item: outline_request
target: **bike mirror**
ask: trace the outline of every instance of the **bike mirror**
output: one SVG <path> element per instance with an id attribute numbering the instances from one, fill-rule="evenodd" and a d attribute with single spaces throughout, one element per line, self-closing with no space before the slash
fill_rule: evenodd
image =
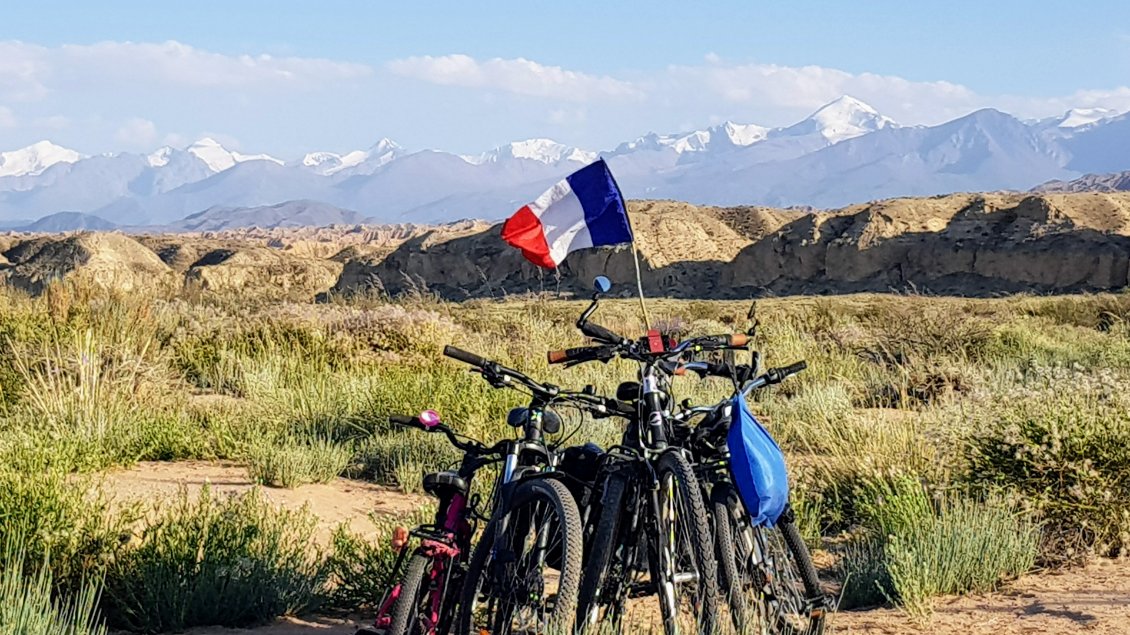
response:
<path id="1" fill-rule="evenodd" d="M 594 291 L 601 294 L 606 293 L 612 288 L 612 283 L 606 276 L 597 276 L 593 282 Z"/>
<path id="2" fill-rule="evenodd" d="M 418 420 L 425 429 L 430 430 L 438 427 L 441 423 L 440 415 L 434 410 L 429 409 L 420 413 Z"/>

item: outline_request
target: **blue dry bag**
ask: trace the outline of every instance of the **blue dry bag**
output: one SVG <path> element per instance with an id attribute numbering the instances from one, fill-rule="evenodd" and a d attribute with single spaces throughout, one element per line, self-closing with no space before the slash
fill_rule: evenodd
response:
<path id="1" fill-rule="evenodd" d="M 742 395 L 737 395 L 732 401 L 731 413 L 732 421 L 728 432 L 727 443 L 731 456 L 730 461 L 731 474 L 743 502 L 752 517 L 754 525 L 774 526 L 788 503 L 788 479 L 783 455 L 777 443 L 749 410 Z"/>

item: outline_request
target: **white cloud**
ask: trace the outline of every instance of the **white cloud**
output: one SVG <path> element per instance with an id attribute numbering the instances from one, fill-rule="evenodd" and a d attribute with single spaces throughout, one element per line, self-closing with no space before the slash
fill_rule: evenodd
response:
<path id="1" fill-rule="evenodd" d="M 0 106 L 0 128 L 16 127 L 17 123 L 17 120 L 14 114 L 10 108 L 4 106 Z"/>
<path id="2" fill-rule="evenodd" d="M 777 111 L 784 116 L 800 117 L 845 94 L 856 96 L 898 120 L 910 123 L 937 123 L 977 107 L 978 96 L 965 86 L 945 81 L 917 82 L 894 76 L 867 73 L 855 74 L 837 69 L 818 66 L 793 67 L 770 64 L 749 64 L 727 65 L 715 56 L 704 66 L 670 66 L 654 83 L 652 90 L 675 102 L 683 101 L 680 95 L 700 100 L 729 102 L 732 110 L 739 106 Z"/>
<path id="3" fill-rule="evenodd" d="M 142 118 L 130 118 L 115 132 L 115 139 L 131 149 L 142 149 L 149 148 L 158 137 L 157 127 L 152 121 Z"/>
<path id="4" fill-rule="evenodd" d="M 596 76 L 555 66 L 547 66 L 523 58 L 509 59 L 496 58 L 480 61 L 466 55 L 456 55 L 412 57 L 389 62 L 386 67 L 395 74 L 442 85 L 499 90 L 521 95 L 581 102 L 602 98 L 638 97 L 642 93 L 632 83 L 605 76 Z"/>
<path id="5" fill-rule="evenodd" d="M 268 55 L 226 55 L 207 51 L 174 41 L 159 43 L 103 42 L 87 45 L 40 46 L 17 41 L 0 42 L 0 96 L 10 99 L 27 101 L 41 99 L 52 92 L 102 86 L 119 86 L 168 85 L 199 88 L 242 88 L 252 86 L 275 85 L 288 88 L 312 88 L 337 81 L 361 78 L 371 74 L 372 69 L 366 65 L 317 58 L 279 57 Z"/>

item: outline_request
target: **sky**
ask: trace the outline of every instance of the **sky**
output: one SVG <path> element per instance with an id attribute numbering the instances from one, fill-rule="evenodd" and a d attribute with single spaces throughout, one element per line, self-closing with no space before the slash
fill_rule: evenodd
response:
<path id="1" fill-rule="evenodd" d="M 946 2 L 666 2 L 434 2 L 251 0 L 162 3 L 121 0 L 109 3 L 41 0 L 7 4 L 0 20 L 0 149 L 15 149 L 45 138 L 87 154 L 150 151 L 165 144 L 181 147 L 207 135 L 236 150 L 293 159 L 315 150 L 342 152 L 368 147 L 386 136 L 408 148 L 477 153 L 520 138 L 545 137 L 596 151 L 651 132 L 667 133 L 699 129 L 728 120 L 772 126 L 790 125 L 842 94 L 850 94 L 903 124 L 936 124 L 988 106 L 1025 118 L 1053 116 L 1075 106 L 1130 110 L 1130 3 L 1115 1 L 1073 3 L 950 0 Z"/>

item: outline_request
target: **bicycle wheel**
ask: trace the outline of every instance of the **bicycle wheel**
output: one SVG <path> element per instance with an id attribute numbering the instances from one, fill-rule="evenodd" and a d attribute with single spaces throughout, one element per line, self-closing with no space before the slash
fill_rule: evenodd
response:
<path id="1" fill-rule="evenodd" d="M 708 516 L 699 485 L 691 467 L 681 454 L 669 451 L 662 455 L 655 466 L 659 482 L 659 518 L 657 518 L 658 588 L 665 632 L 671 635 L 679 633 L 714 633 L 718 626 L 718 574 Z"/>
<path id="2" fill-rule="evenodd" d="M 726 517 L 732 534 L 736 571 L 741 581 L 738 588 L 744 601 L 762 624 L 758 625 L 761 632 L 777 635 L 817 635 L 824 632 L 826 603 L 811 556 L 795 525 L 791 510 L 787 508 L 774 527 L 753 527 L 737 493 L 731 488 L 726 498 Z"/>
<path id="3" fill-rule="evenodd" d="M 463 590 L 457 633 L 496 634 L 571 633 L 574 629 L 582 562 L 582 527 L 576 506 L 568 490 L 561 482 L 550 479 L 536 478 L 519 483 L 513 491 L 507 513 L 492 517 L 472 556 Z"/>
<path id="4" fill-rule="evenodd" d="M 425 583 L 433 560 L 426 555 L 419 552 L 412 554 L 401 582 L 400 593 L 392 608 L 390 625 L 386 635 L 430 635 L 435 632 L 435 623 L 437 616 L 432 615 L 433 610 L 430 585 Z"/>
<path id="5" fill-rule="evenodd" d="M 749 568 L 750 559 L 735 557 L 742 550 L 735 548 L 736 540 L 741 538 L 742 528 L 737 525 L 738 520 L 731 514 L 732 502 L 738 500 L 737 494 L 729 483 L 720 482 L 711 489 L 711 509 L 721 590 L 725 596 L 735 630 L 739 633 L 761 633 L 763 620 L 757 594 L 752 584 L 753 576 Z"/>
<path id="6" fill-rule="evenodd" d="M 614 563 L 614 556 L 618 561 L 624 557 L 621 553 L 617 558 L 616 551 L 621 548 L 620 529 L 629 476 L 623 472 L 612 472 L 604 480 L 604 488 L 600 500 L 599 515 L 584 566 L 578 601 L 578 622 L 585 628 L 613 619 L 605 615 L 619 615 L 621 610 L 615 597 L 624 595 L 618 592 L 623 580 L 622 563 Z M 614 611 L 606 613 L 607 607 L 613 607 Z"/>

